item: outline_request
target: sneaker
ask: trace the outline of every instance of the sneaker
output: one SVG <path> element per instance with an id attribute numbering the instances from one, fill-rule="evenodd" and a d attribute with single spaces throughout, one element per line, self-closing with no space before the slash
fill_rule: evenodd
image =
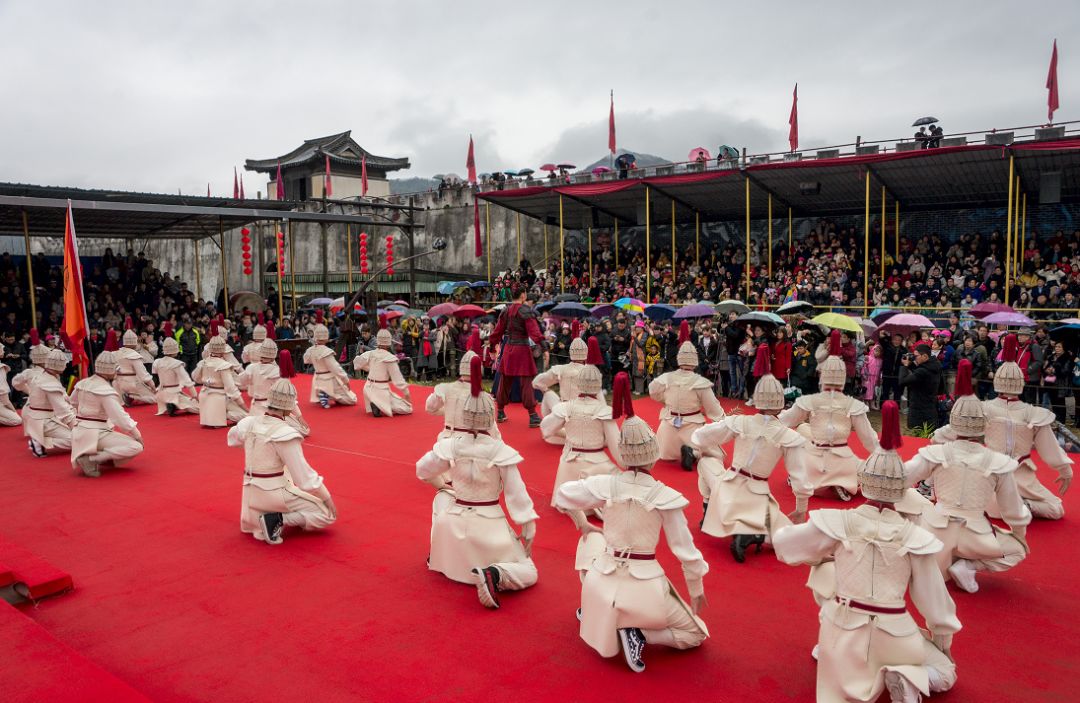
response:
<path id="1" fill-rule="evenodd" d="M 927 481 L 923 480 L 918 483 L 915 487 L 918 493 L 919 493 L 924 497 L 928 499 L 932 499 L 933 493 L 933 488 Z"/>
<path id="2" fill-rule="evenodd" d="M 579 622 L 582 620 L 582 610 L 579 606 L 576 611 L 576 617 Z"/>
<path id="3" fill-rule="evenodd" d="M 497 423 L 503 423 L 507 421 L 507 417 L 504 410 L 499 409 L 497 415 Z"/>
<path id="4" fill-rule="evenodd" d="M 833 486 L 834 492 L 838 498 L 842 501 L 847 502 L 852 500 L 852 496 L 847 490 L 842 487 L 838 486 Z"/>
<path id="5" fill-rule="evenodd" d="M 283 528 L 283 518 L 281 513 L 274 512 L 261 514 L 259 518 L 265 535 L 265 542 L 276 545 L 282 543 L 281 533 Z"/>
<path id="6" fill-rule="evenodd" d="M 921 703 L 922 697 L 918 690 L 911 682 L 898 672 L 894 671 L 886 671 L 884 678 L 885 686 L 890 696 L 891 703 Z"/>
<path id="7" fill-rule="evenodd" d="M 169 417 L 175 417 L 178 409 L 176 404 L 170 403 L 166 404 L 167 413 Z"/>
<path id="8" fill-rule="evenodd" d="M 76 459 L 76 464 L 86 477 L 100 477 L 100 471 L 98 465 L 92 461 L 88 456 L 81 456 Z"/>
<path id="9" fill-rule="evenodd" d="M 46 451 L 43 445 L 42 445 L 31 437 L 28 441 L 28 448 L 35 457 L 42 458 L 46 456 Z"/>
<path id="10" fill-rule="evenodd" d="M 372 404 L 371 409 L 372 415 L 377 418 L 382 416 L 383 414 L 380 409 L 376 406 Z"/>
<path id="11" fill-rule="evenodd" d="M 531 413 L 529 417 L 529 428 L 538 428 L 541 423 L 541 419 L 537 413 Z"/>
<path id="12" fill-rule="evenodd" d="M 324 391 L 320 391 L 318 394 L 318 403 L 322 408 L 327 409 L 330 407 L 330 399 L 328 394 Z"/>
<path id="13" fill-rule="evenodd" d="M 681 448 L 681 459 L 680 463 L 683 469 L 687 471 L 692 471 L 696 461 L 696 457 L 693 448 L 688 445 L 683 445 Z"/>
<path id="14" fill-rule="evenodd" d="M 967 560 L 961 559 L 949 566 L 948 571 L 953 580 L 959 588 L 969 593 L 975 593 L 980 589 L 976 580 L 976 571 L 972 568 Z"/>
<path id="15" fill-rule="evenodd" d="M 744 402 L 747 407 L 754 407 L 754 403 L 753 398 L 751 398 Z"/>
<path id="16" fill-rule="evenodd" d="M 479 579 L 477 586 L 477 590 L 478 598 L 484 607 L 497 610 L 500 606 L 497 595 L 500 578 L 498 570 L 494 567 L 490 566 L 482 569 L 474 568 L 471 571 L 476 574 Z"/>
<path id="17" fill-rule="evenodd" d="M 641 630 L 637 628 L 624 628 L 618 630 L 619 637 L 625 660 L 629 668 L 636 673 L 642 673 L 645 669 L 645 664 L 642 658 L 643 653 L 646 642 Z"/>

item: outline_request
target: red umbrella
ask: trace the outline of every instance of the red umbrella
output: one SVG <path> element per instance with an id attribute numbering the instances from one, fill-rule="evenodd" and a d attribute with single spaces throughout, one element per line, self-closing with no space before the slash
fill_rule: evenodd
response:
<path id="1" fill-rule="evenodd" d="M 992 302 L 983 302 L 977 304 L 971 308 L 969 312 L 972 316 L 980 319 L 996 313 L 1014 313 L 1015 311 L 1012 307 L 1002 303 Z"/>
<path id="2" fill-rule="evenodd" d="M 452 313 L 454 316 L 459 317 L 472 318 L 482 316 L 487 314 L 483 309 L 478 306 L 470 304 L 466 304 L 459 307 Z"/>
<path id="3" fill-rule="evenodd" d="M 403 313 L 400 311 L 391 311 L 384 313 L 380 313 L 378 316 L 388 321 L 402 317 Z"/>
<path id="4" fill-rule="evenodd" d="M 451 302 L 444 302 L 446 303 L 441 303 L 434 306 L 428 310 L 428 314 L 432 317 L 451 315 L 455 313 L 459 306 Z"/>
<path id="5" fill-rule="evenodd" d="M 557 166 L 551 163 L 548 163 L 540 166 L 540 170 L 552 172 L 559 170 Z"/>

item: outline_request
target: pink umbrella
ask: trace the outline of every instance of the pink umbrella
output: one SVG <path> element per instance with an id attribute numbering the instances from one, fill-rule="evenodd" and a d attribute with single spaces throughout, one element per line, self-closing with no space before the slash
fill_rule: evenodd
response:
<path id="1" fill-rule="evenodd" d="M 403 313 L 400 311 L 391 311 L 384 313 L 380 313 L 378 316 L 388 321 L 402 317 Z"/>
<path id="2" fill-rule="evenodd" d="M 482 316 L 488 313 L 478 306 L 470 304 L 459 306 L 452 314 L 456 317 L 472 318 Z"/>
<path id="3" fill-rule="evenodd" d="M 1035 325 L 1035 321 L 1023 314 L 1013 311 L 1011 312 L 997 312 L 983 317 L 982 321 L 987 324 L 1022 327 Z"/>
<path id="4" fill-rule="evenodd" d="M 878 330 L 885 330 L 893 333 L 906 334 L 921 329 L 931 329 L 935 328 L 935 324 L 926 317 L 920 314 L 908 313 L 902 313 L 891 316 L 879 326 Z"/>
<path id="5" fill-rule="evenodd" d="M 690 151 L 687 160 L 691 162 L 695 162 L 699 160 L 703 160 L 708 161 L 711 157 L 709 151 L 702 147 L 696 147 Z"/>
<path id="6" fill-rule="evenodd" d="M 459 306 L 451 302 L 444 302 L 446 303 L 441 303 L 434 306 L 428 310 L 428 314 L 432 317 L 451 315 L 457 310 Z"/>
<path id="7" fill-rule="evenodd" d="M 558 167 L 554 164 L 548 163 L 540 166 L 540 170 L 552 172 L 558 170 Z"/>
<path id="8" fill-rule="evenodd" d="M 1011 307 L 1002 303 L 992 302 L 984 302 L 977 304 L 970 309 L 969 313 L 974 317 L 981 319 L 995 313 L 1012 313 L 1016 311 Z"/>
<path id="9" fill-rule="evenodd" d="M 594 168 L 591 171 L 593 175 L 599 175 L 605 173 L 610 172 L 610 168 L 602 166 Z"/>

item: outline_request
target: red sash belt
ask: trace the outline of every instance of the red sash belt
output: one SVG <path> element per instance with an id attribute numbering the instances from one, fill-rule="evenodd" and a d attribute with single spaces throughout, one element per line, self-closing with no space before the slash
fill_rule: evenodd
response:
<path id="1" fill-rule="evenodd" d="M 42 412 L 51 412 L 54 410 L 50 407 L 51 408 L 40 408 L 32 406 L 29 406 L 31 410 Z"/>
<path id="2" fill-rule="evenodd" d="M 838 603 L 869 612 L 883 614 L 902 614 L 906 612 L 906 607 L 886 607 L 868 604 L 849 599 L 846 600 L 838 596 L 834 598 Z"/>
<path id="3" fill-rule="evenodd" d="M 482 434 L 486 436 L 490 436 L 489 432 L 485 430 L 479 430 L 479 431 L 468 429 L 460 428 L 456 428 L 448 425 L 444 426 L 444 430 L 448 431 L 457 432 L 461 432 L 473 434 Z"/>
<path id="4" fill-rule="evenodd" d="M 814 446 L 821 448 L 834 448 L 845 447 L 849 445 L 845 442 L 846 443 L 829 444 L 822 444 L 814 442 Z"/>
<path id="5" fill-rule="evenodd" d="M 469 507 L 494 506 L 499 504 L 499 500 L 481 501 L 469 501 L 460 499 L 456 499 L 455 502 L 459 505 Z"/>
<path id="6" fill-rule="evenodd" d="M 75 415 L 78 420 L 92 421 L 99 422 L 107 422 L 107 419 L 103 418 L 83 416 L 81 415 Z"/>
<path id="7" fill-rule="evenodd" d="M 745 476 L 754 480 L 763 481 L 767 482 L 769 480 L 767 478 L 756 475 L 743 468 L 732 466 L 731 469 Z"/>
<path id="8" fill-rule="evenodd" d="M 208 384 L 204 384 L 204 387 L 207 388 L 221 390 L 225 388 L 223 386 L 219 386 Z"/>
<path id="9" fill-rule="evenodd" d="M 247 475 L 253 478 L 268 478 L 279 477 L 284 475 L 284 471 L 280 471 L 275 473 L 247 473 Z"/>
<path id="10" fill-rule="evenodd" d="M 171 385 L 162 385 L 161 388 L 174 388 L 179 387 L 179 384 L 175 384 Z"/>
<path id="11" fill-rule="evenodd" d="M 1030 459 L 1031 455 L 1032 454 L 1028 453 L 1016 459 L 1018 463 L 1022 463 L 1027 460 Z"/>
<path id="12" fill-rule="evenodd" d="M 702 409 L 697 411 L 688 413 L 679 413 L 668 411 L 672 417 L 687 417 L 702 414 Z"/>
<path id="13" fill-rule="evenodd" d="M 604 447 L 596 448 L 580 448 L 570 447 L 570 450 L 575 453 L 600 453 L 604 451 Z"/>
<path id="14" fill-rule="evenodd" d="M 621 551 L 613 551 L 611 555 L 618 559 L 641 560 L 655 560 L 655 553 L 637 553 Z"/>
<path id="15" fill-rule="evenodd" d="M 317 375 L 328 374 L 333 372 L 330 371 L 315 371 L 314 374 Z"/>
<path id="16" fill-rule="evenodd" d="M 126 373 L 122 372 L 117 372 L 116 376 L 134 376 L 137 374 L 133 372 Z"/>
<path id="17" fill-rule="evenodd" d="M 368 378 L 367 382 L 371 383 L 384 384 L 389 383 L 389 380 L 377 380 Z"/>

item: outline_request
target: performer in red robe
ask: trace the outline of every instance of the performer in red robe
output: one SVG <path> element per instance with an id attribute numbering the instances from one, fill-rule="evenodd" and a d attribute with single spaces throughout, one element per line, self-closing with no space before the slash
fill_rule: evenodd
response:
<path id="1" fill-rule="evenodd" d="M 537 322 L 535 311 L 526 304 L 527 290 L 523 284 L 512 289 L 514 302 L 505 309 L 488 341 L 490 347 L 502 342 L 503 346 L 498 369 L 501 375 L 496 398 L 498 422 L 506 422 L 505 406 L 509 401 L 514 378 L 518 378 L 522 404 L 529 413 L 529 427 L 539 427 L 541 419 L 536 410 L 536 400 L 532 390 L 532 381 L 537 371 L 533 353 L 533 345 L 539 347 L 543 345 L 544 339 Z"/>

